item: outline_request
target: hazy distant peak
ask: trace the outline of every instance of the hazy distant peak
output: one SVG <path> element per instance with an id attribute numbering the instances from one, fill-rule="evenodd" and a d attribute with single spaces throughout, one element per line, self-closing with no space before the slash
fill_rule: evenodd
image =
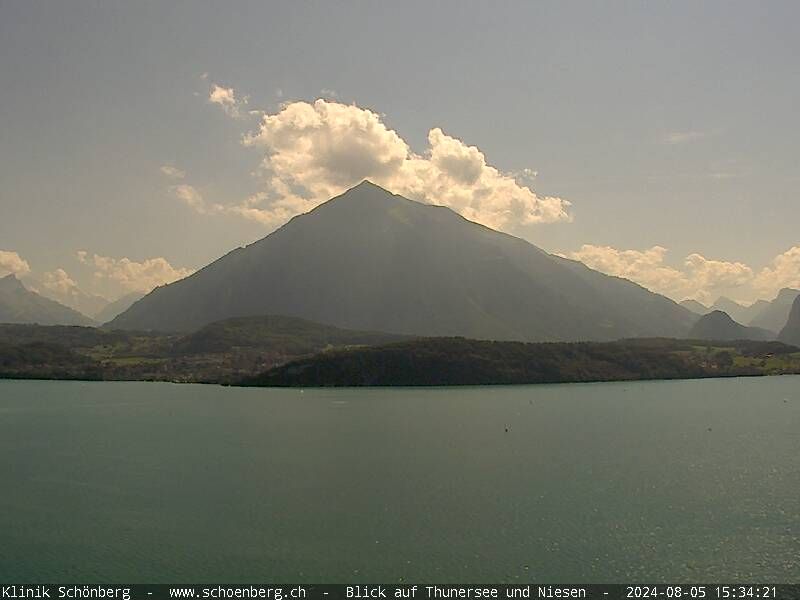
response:
<path id="1" fill-rule="evenodd" d="M 84 315 L 53 300 L 47 298 L 27 289 L 23 283 L 13 274 L 0 278 L 0 323 L 38 323 L 44 325 L 53 325 L 57 324 L 70 325 L 92 325 L 93 321 Z"/>
<path id="2" fill-rule="evenodd" d="M 747 327 L 734 320 L 727 312 L 720 310 L 713 310 L 699 319 L 689 333 L 689 338 L 697 339 L 723 341 L 728 340 L 741 340 L 745 339 L 758 340 L 767 340 L 774 339 L 775 333 L 764 329 L 753 327 Z"/>
<path id="3" fill-rule="evenodd" d="M 106 305 L 103 309 L 98 312 L 94 317 L 99 323 L 105 323 L 111 320 L 129 308 L 134 303 L 143 297 L 145 294 L 138 292 L 131 292 Z"/>
<path id="4" fill-rule="evenodd" d="M 740 303 L 724 296 L 720 296 L 711 308 L 721 310 L 727 313 L 736 322 L 742 324 L 757 325 L 763 328 L 763 325 L 753 322 L 756 317 L 768 306 L 768 303 L 758 301 L 748 305 Z M 766 329 L 775 330 L 775 327 L 766 327 Z"/>
<path id="5" fill-rule="evenodd" d="M 719 296 L 712 306 L 720 307 L 731 306 L 739 307 L 743 308 L 747 307 L 741 303 L 731 299 L 725 296 Z M 725 312 L 723 309 L 721 312 Z"/>
<path id="6" fill-rule="evenodd" d="M 678 304 L 699 315 L 707 314 L 710 308 L 696 300 L 692 299 L 685 299 Z"/>

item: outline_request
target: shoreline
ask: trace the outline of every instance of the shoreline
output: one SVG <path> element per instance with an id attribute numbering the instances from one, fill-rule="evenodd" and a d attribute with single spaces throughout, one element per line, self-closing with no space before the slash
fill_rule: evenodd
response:
<path id="1" fill-rule="evenodd" d="M 316 390 L 343 389 L 414 389 L 506 387 L 569 385 L 617 383 L 695 381 L 704 380 L 769 378 L 778 377 L 800 377 L 800 372 L 789 372 L 785 373 L 746 373 L 707 375 L 688 377 L 637 378 L 603 379 L 591 379 L 576 381 L 547 381 L 506 383 L 502 382 L 490 383 L 405 384 L 326 385 L 255 385 L 240 383 L 208 382 L 198 381 L 180 381 L 163 379 L 108 379 L 41 377 L 36 376 L 28 377 L 0 375 L 0 382 L 5 381 L 25 382 L 29 381 L 46 382 L 103 383 L 153 383 L 160 384 L 213 386 L 244 389 L 312 389 Z"/>

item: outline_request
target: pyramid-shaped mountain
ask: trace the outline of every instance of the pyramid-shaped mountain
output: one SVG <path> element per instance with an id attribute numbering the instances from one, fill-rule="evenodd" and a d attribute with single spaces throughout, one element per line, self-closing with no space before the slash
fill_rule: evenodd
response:
<path id="1" fill-rule="evenodd" d="M 229 317 L 269 314 L 289 315 L 347 328 L 431 336 L 459 336 L 504 340 L 605 340 L 637 336 L 684 336 L 697 318 L 690 311 L 629 281 L 595 272 L 581 263 L 553 256 L 525 241 L 471 222 L 448 208 L 423 204 L 398 196 L 366 181 L 341 195 L 292 220 L 260 241 L 233 251 L 185 279 L 156 289 L 107 325 L 116 328 L 186 331 Z"/>
<path id="2" fill-rule="evenodd" d="M 41 325 L 94 325 L 93 321 L 84 315 L 55 301 L 44 297 L 26 288 L 12 273 L 0 279 L 0 323 L 37 323 Z"/>

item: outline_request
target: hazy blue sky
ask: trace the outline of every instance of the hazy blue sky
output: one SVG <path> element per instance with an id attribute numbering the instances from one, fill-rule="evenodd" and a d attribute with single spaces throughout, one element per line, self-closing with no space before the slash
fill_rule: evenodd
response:
<path id="1" fill-rule="evenodd" d="M 9 271 L 15 252 L 31 271 L 16 267 L 18 273 L 57 285 L 59 267 L 81 288 L 113 296 L 144 285 L 137 277 L 157 279 L 170 269 L 197 269 L 232 248 L 263 236 L 302 202 L 275 188 L 275 164 L 266 164 L 281 132 L 259 130 L 260 110 L 278 120 L 290 103 L 320 98 L 372 111 L 409 146 L 410 159 L 429 164 L 429 130 L 442 129 L 441 147 L 467 157 L 475 145 L 499 174 L 488 174 L 500 195 L 512 179 L 535 190 L 534 204 L 491 222 L 550 251 L 579 256 L 597 268 L 628 276 L 678 299 L 690 295 L 706 299 L 723 292 L 747 301 L 800 281 L 800 122 L 799 3 L 795 2 L 336 2 L 62 1 L 0 0 L 0 244 Z M 570 201 L 570 221 L 554 215 L 551 223 L 523 223 L 530 207 L 550 196 Z M 366 145 L 352 144 L 323 158 L 355 177 L 362 176 Z M 325 172 L 300 180 L 317 192 L 348 183 Z M 477 207 L 465 195 L 441 201 L 475 217 L 496 207 Z M 215 84 L 234 93 L 235 102 L 209 102 Z M 424 180 L 426 200 L 438 201 L 432 180 Z M 304 141 L 295 138 L 280 151 L 292 154 Z M 535 179 L 517 177 L 526 168 L 537 172 Z M 292 170 L 304 162 L 293 154 Z"/>

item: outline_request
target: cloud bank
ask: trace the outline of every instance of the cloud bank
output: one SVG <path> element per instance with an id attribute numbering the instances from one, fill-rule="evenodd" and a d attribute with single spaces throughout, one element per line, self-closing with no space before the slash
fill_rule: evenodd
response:
<path id="1" fill-rule="evenodd" d="M 667 249 L 658 245 L 645 250 L 620 250 L 612 247 L 587 245 L 564 256 L 578 260 L 599 271 L 631 280 L 655 292 L 680 300 L 691 298 L 710 306 L 721 294 L 747 303 L 758 298 L 773 299 L 780 289 L 787 287 L 800 288 L 800 246 L 793 247 L 775 258 L 768 266 L 757 272 L 745 263 L 713 260 L 696 253 L 686 256 L 680 268 L 666 264 Z"/>
<path id="2" fill-rule="evenodd" d="M 791 248 L 773 259 L 770 265 L 762 269 L 753 280 L 755 291 L 763 297 L 771 298 L 782 288 L 800 289 L 800 245 Z"/>
<path id="3" fill-rule="evenodd" d="M 80 251 L 76 254 L 81 262 L 94 268 L 94 277 L 100 280 L 106 280 L 117 284 L 126 292 L 134 291 L 146 293 L 158 286 L 173 282 L 192 274 L 193 270 L 185 268 L 175 268 L 163 257 L 152 258 L 139 262 L 133 261 L 125 257 L 121 258 L 114 258 L 95 254 L 91 255 L 85 251 Z"/>

